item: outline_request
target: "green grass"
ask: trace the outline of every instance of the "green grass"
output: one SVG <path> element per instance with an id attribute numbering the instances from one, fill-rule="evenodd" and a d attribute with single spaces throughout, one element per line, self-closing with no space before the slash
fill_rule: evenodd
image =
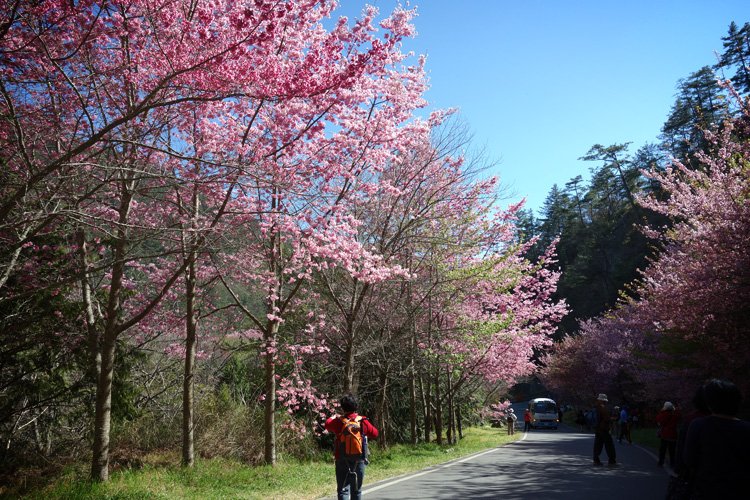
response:
<path id="1" fill-rule="evenodd" d="M 647 427 L 643 428 L 639 428 L 631 430 L 631 435 L 633 442 L 656 451 L 659 450 L 660 440 L 657 436 L 655 427 Z"/>
<path id="2" fill-rule="evenodd" d="M 198 460 L 194 468 L 186 469 L 179 466 L 179 454 L 145 457 L 143 468 L 113 472 L 109 482 L 102 484 L 92 483 L 85 478 L 87 467 L 83 464 L 67 471 L 47 487 L 27 493 L 24 498 L 41 499 L 168 499 L 191 498 L 222 499 L 226 498 L 255 499 L 283 498 L 288 499 L 312 499 L 335 494 L 335 485 L 333 460 L 302 462 L 290 459 L 282 460 L 274 467 L 251 467 L 236 461 L 217 459 Z M 477 427 L 466 429 L 464 437 L 457 445 L 439 446 L 433 443 L 414 446 L 396 445 L 384 450 L 372 444 L 371 462 L 366 471 L 365 485 L 461 457 L 475 452 L 509 443 L 521 437 L 522 433 L 507 437 L 504 429 Z"/>

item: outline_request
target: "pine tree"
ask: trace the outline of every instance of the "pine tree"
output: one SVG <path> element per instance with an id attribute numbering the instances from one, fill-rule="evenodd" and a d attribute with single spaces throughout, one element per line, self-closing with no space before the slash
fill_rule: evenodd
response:
<path id="1" fill-rule="evenodd" d="M 715 67 L 718 70 L 729 70 L 734 69 L 735 73 L 730 78 L 730 79 L 736 90 L 742 94 L 750 93 L 750 23 L 746 22 L 740 29 L 735 22 L 731 22 L 727 36 L 722 37 L 724 49 L 719 61 Z"/>
<path id="2" fill-rule="evenodd" d="M 664 148 L 677 158 L 686 160 L 692 164 L 698 165 L 693 158 L 695 153 L 706 150 L 708 146 L 703 131 L 709 129 L 714 125 L 720 123 L 727 111 L 726 101 L 717 82 L 717 77 L 713 69 L 707 65 L 692 74 L 687 78 L 680 80 L 677 87 L 678 93 L 669 115 L 662 128 L 661 140 Z"/>

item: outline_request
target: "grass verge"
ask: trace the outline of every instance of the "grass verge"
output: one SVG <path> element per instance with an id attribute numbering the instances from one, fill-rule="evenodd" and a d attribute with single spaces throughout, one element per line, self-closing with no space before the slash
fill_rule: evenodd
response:
<path id="1" fill-rule="evenodd" d="M 109 482 L 102 484 L 92 483 L 86 479 L 86 468 L 83 464 L 67 471 L 50 486 L 28 493 L 25 498 L 50 500 L 55 499 L 167 499 L 190 498 L 223 499 L 227 498 L 248 499 L 282 498 L 287 499 L 313 499 L 336 493 L 333 460 L 302 462 L 284 458 L 274 467 L 250 467 L 239 462 L 222 459 L 198 460 L 194 468 L 186 469 L 179 466 L 179 454 L 173 456 L 157 455 L 145 457 L 143 468 L 112 472 Z M 486 449 L 503 445 L 521 438 L 522 432 L 508 437 L 505 430 L 487 427 L 468 428 L 459 444 L 439 446 L 433 443 L 416 445 L 395 445 L 384 450 L 372 445 L 371 463 L 367 468 L 365 485 L 468 455 Z"/>
<path id="2" fill-rule="evenodd" d="M 644 428 L 639 428 L 631 430 L 631 435 L 633 442 L 650 449 L 655 452 L 658 451 L 660 444 L 660 440 L 657 436 L 657 431 L 655 427 L 646 427 Z"/>

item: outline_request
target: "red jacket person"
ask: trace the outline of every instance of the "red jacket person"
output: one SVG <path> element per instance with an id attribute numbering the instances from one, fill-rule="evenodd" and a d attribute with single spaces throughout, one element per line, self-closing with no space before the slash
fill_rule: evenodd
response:
<path id="1" fill-rule="evenodd" d="M 339 500 L 343 500 L 348 497 L 352 500 L 360 500 L 366 462 L 366 455 L 364 451 L 357 456 L 348 455 L 341 445 L 344 440 L 345 434 L 353 432 L 352 441 L 356 443 L 358 438 L 362 444 L 366 444 L 366 439 L 374 439 L 378 437 L 378 430 L 367 418 L 358 414 L 358 402 L 355 396 L 351 394 L 346 394 L 340 399 L 341 415 L 328 418 L 325 424 L 325 429 L 336 435 L 335 458 L 335 466 L 337 486 L 337 496 Z"/>

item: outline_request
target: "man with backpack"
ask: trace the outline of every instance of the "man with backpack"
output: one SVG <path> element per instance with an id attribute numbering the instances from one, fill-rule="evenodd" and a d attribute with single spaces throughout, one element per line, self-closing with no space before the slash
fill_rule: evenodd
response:
<path id="1" fill-rule="evenodd" d="M 506 414 L 507 426 L 507 431 L 508 435 L 513 435 L 515 428 L 515 424 L 517 417 L 514 412 L 514 408 L 509 408 Z"/>
<path id="2" fill-rule="evenodd" d="M 351 394 L 345 394 L 340 400 L 341 414 L 327 419 L 324 428 L 335 435 L 335 466 L 337 486 L 337 496 L 339 500 L 349 499 L 356 500 L 361 500 L 361 491 L 367 459 L 367 440 L 377 438 L 379 432 L 366 417 L 357 414 L 358 408 L 358 402 L 355 396 Z"/>

